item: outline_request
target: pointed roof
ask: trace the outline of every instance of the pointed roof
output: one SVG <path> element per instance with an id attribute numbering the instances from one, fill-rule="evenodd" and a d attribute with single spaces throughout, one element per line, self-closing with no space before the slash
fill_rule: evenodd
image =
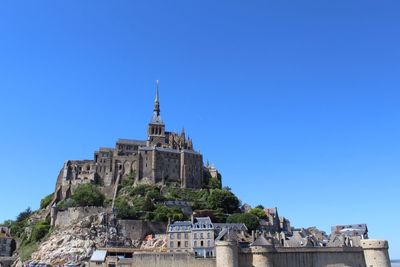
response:
<path id="1" fill-rule="evenodd" d="M 159 80 L 156 80 L 156 93 L 155 102 L 159 102 L 159 88 L 158 90 L 159 84 Z"/>
<path id="2" fill-rule="evenodd" d="M 159 82 L 157 79 L 156 84 L 156 94 L 154 104 L 154 108 L 152 117 L 150 123 L 153 124 L 164 124 L 160 114 L 160 109 L 159 94 L 159 90 L 158 88 Z"/>
<path id="3" fill-rule="evenodd" d="M 264 234 L 262 234 L 250 245 L 253 246 L 272 246 L 272 245 L 264 236 Z"/>

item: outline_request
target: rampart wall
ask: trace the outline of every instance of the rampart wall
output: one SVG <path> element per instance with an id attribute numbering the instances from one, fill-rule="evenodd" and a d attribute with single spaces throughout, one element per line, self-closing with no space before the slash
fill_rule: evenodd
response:
<path id="1" fill-rule="evenodd" d="M 116 257 L 108 257 L 106 261 L 100 265 L 94 262 L 90 262 L 89 267 L 105 267 L 110 265 L 120 267 L 144 267 L 142 266 L 151 267 L 216 267 L 216 263 L 215 258 L 195 258 L 192 254 L 186 253 L 135 253 L 132 258 L 123 259 L 119 259 Z"/>
<path id="2" fill-rule="evenodd" d="M 68 208 L 67 210 L 54 212 L 52 213 L 55 218 L 54 219 L 54 225 L 57 226 L 64 226 L 83 219 L 86 217 L 99 214 L 99 213 L 107 211 L 106 210 L 106 209 L 102 207 L 77 207 L 73 208 Z"/>
<path id="3" fill-rule="evenodd" d="M 361 248 L 276 248 L 273 252 L 263 253 L 253 253 L 249 250 L 243 250 L 239 253 L 238 260 L 238 267 L 245 267 L 262 266 L 267 267 L 284 267 L 288 266 L 293 267 L 302 267 L 306 266 L 319 267 L 366 267 L 363 251 Z"/>

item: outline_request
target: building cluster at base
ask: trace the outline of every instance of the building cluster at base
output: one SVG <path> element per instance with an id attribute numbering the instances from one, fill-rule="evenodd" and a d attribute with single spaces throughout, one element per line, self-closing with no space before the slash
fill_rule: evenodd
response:
<path id="1" fill-rule="evenodd" d="M 291 229 L 291 233 L 287 236 L 283 244 L 279 239 L 282 229 L 270 227 L 271 231 L 265 231 L 259 230 L 249 233 L 247 228 L 244 224 L 226 223 L 213 223 L 209 217 L 192 217 L 190 221 L 177 221 L 168 223 L 166 231 L 166 240 L 167 250 L 163 252 L 157 251 L 147 251 L 133 250 L 129 248 L 102 248 L 94 252 L 89 262 L 89 267 L 112 267 L 116 266 L 127 267 L 133 267 L 145 265 L 150 267 L 173 266 L 200 267 L 293 267 L 313 266 L 320 267 L 331 265 L 335 266 L 390 267 L 387 241 L 366 239 L 368 238 L 365 224 L 332 227 L 333 231 L 328 239 L 323 242 L 316 241 L 325 239 L 316 235 L 316 229 Z M 336 238 L 340 236 L 354 238 L 359 241 L 356 245 L 345 241 L 341 244 L 329 245 L 329 238 Z M 305 241 L 312 237 L 313 243 Z"/>

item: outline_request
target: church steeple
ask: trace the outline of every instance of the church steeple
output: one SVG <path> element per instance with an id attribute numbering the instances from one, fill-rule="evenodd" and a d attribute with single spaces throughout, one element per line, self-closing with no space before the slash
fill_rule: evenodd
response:
<path id="1" fill-rule="evenodd" d="M 162 117 L 161 119 L 160 113 L 160 109 L 159 94 L 159 90 L 158 88 L 159 82 L 157 79 L 156 84 L 156 94 L 154 104 L 154 108 L 152 118 L 150 122 L 152 124 L 163 124 Z"/>
<path id="2" fill-rule="evenodd" d="M 160 111 L 159 96 L 159 90 L 158 88 L 159 82 L 160 81 L 156 80 L 156 92 L 154 107 L 154 112 L 157 113 L 157 117 L 158 116 L 160 115 Z"/>
<path id="3" fill-rule="evenodd" d="M 160 147 L 165 145 L 166 143 L 165 126 L 161 117 L 160 112 L 159 92 L 158 87 L 159 83 L 157 79 L 156 84 L 156 93 L 154 103 L 154 108 L 151 120 L 148 126 L 148 135 L 147 146 L 155 146 Z"/>

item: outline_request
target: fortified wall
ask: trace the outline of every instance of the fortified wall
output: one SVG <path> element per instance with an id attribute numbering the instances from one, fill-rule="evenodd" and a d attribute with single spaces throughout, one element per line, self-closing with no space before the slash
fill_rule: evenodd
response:
<path id="1" fill-rule="evenodd" d="M 302 267 L 306 266 L 321 267 L 332 266 L 339 267 L 391 267 L 388 252 L 388 245 L 387 241 L 381 240 L 364 240 L 361 247 L 295 247 L 281 247 L 275 248 L 271 246 L 251 246 L 250 248 L 240 249 L 236 242 L 224 241 L 218 241 L 216 244 L 216 267 Z"/>
<path id="2" fill-rule="evenodd" d="M 134 253 L 132 258 L 128 258 L 120 259 L 116 257 L 107 257 L 103 263 L 91 261 L 89 267 L 112 266 L 135 267 L 143 266 L 150 267 L 391 267 L 387 250 L 388 250 L 387 241 L 379 240 L 364 240 L 362 247 L 299 247 L 295 248 L 285 247 L 275 248 L 271 246 L 251 246 L 248 248 L 240 248 L 237 242 L 233 241 L 216 241 L 216 258 L 196 258 L 192 253 L 146 253 L 142 252 Z"/>

